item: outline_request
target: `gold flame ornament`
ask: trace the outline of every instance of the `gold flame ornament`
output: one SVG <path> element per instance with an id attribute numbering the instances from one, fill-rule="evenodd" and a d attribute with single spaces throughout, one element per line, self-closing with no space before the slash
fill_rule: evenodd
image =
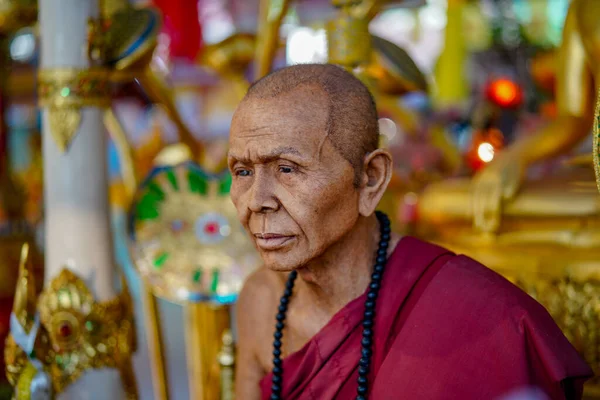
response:
<path id="1" fill-rule="evenodd" d="M 46 353 L 44 348 L 45 340 L 44 330 L 40 323 L 39 316 L 36 311 L 36 296 L 33 269 L 29 257 L 29 246 L 26 242 L 22 247 L 18 279 L 13 308 L 10 319 L 10 334 L 5 345 L 5 352 L 6 374 L 9 381 L 15 389 L 14 399 L 21 400 L 50 400 L 53 396 L 53 385 L 49 374 L 43 363 L 43 359 Z"/>
<path id="2" fill-rule="evenodd" d="M 110 106 L 110 95 L 109 72 L 105 69 L 95 67 L 86 69 L 70 68 L 57 68 L 43 69 L 38 72 L 38 94 L 40 107 L 47 109 L 50 129 L 55 142 L 61 152 L 65 152 L 74 138 L 81 123 L 81 110 L 86 107 L 94 107 L 105 108 Z"/>

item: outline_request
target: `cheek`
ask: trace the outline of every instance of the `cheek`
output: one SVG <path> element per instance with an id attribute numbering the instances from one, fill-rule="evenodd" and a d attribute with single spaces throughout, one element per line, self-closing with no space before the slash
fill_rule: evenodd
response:
<path id="1" fill-rule="evenodd" d="M 230 198 L 232 202 L 237 210 L 240 219 L 242 218 L 247 208 L 244 200 L 245 196 L 244 195 L 247 191 L 246 184 L 234 178 L 231 186 L 230 193 Z"/>
<path id="2" fill-rule="evenodd" d="M 338 230 L 346 230 L 349 224 L 352 225 L 358 214 L 358 195 L 351 182 L 344 179 L 336 180 L 314 178 L 306 181 L 304 185 L 297 185 L 291 186 L 282 185 L 278 195 L 284 207 L 290 215 L 308 236 L 315 238 L 329 235 Z"/>

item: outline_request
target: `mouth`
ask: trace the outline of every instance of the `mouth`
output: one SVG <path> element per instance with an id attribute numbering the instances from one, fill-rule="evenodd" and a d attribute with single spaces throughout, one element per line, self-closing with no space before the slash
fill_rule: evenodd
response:
<path id="1" fill-rule="evenodd" d="M 275 250 L 279 249 L 283 247 L 295 237 L 291 235 L 276 234 L 274 233 L 256 233 L 254 235 L 255 241 L 258 247 L 263 250 Z"/>

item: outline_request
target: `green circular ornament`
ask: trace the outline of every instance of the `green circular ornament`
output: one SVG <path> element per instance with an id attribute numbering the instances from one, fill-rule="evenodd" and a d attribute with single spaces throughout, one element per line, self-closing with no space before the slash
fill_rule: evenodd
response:
<path id="1" fill-rule="evenodd" d="M 129 216 L 129 234 L 134 264 L 141 275 L 157 296 L 179 303 L 207 301 L 224 304 L 234 302 L 246 277 L 259 265 L 259 257 L 250 239 L 237 219 L 237 212 L 229 197 L 231 176 L 228 172 L 220 175 L 209 174 L 194 162 L 186 162 L 179 165 L 155 168 L 137 191 Z"/>

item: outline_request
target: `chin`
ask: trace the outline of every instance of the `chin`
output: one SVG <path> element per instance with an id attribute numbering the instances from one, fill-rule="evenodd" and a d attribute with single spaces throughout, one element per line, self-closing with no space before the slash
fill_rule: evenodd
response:
<path id="1" fill-rule="evenodd" d="M 267 253 L 261 253 L 261 257 L 265 266 L 273 271 L 280 272 L 290 272 L 298 269 L 302 267 L 305 263 L 303 262 L 299 262 L 292 258 L 289 253 L 287 254 L 276 254 L 273 252 L 269 252 Z"/>
<path id="2" fill-rule="evenodd" d="M 276 272 L 290 272 L 298 268 L 296 265 L 288 263 L 279 262 L 275 260 L 274 260 L 270 257 L 262 257 L 265 266 L 269 269 Z"/>

